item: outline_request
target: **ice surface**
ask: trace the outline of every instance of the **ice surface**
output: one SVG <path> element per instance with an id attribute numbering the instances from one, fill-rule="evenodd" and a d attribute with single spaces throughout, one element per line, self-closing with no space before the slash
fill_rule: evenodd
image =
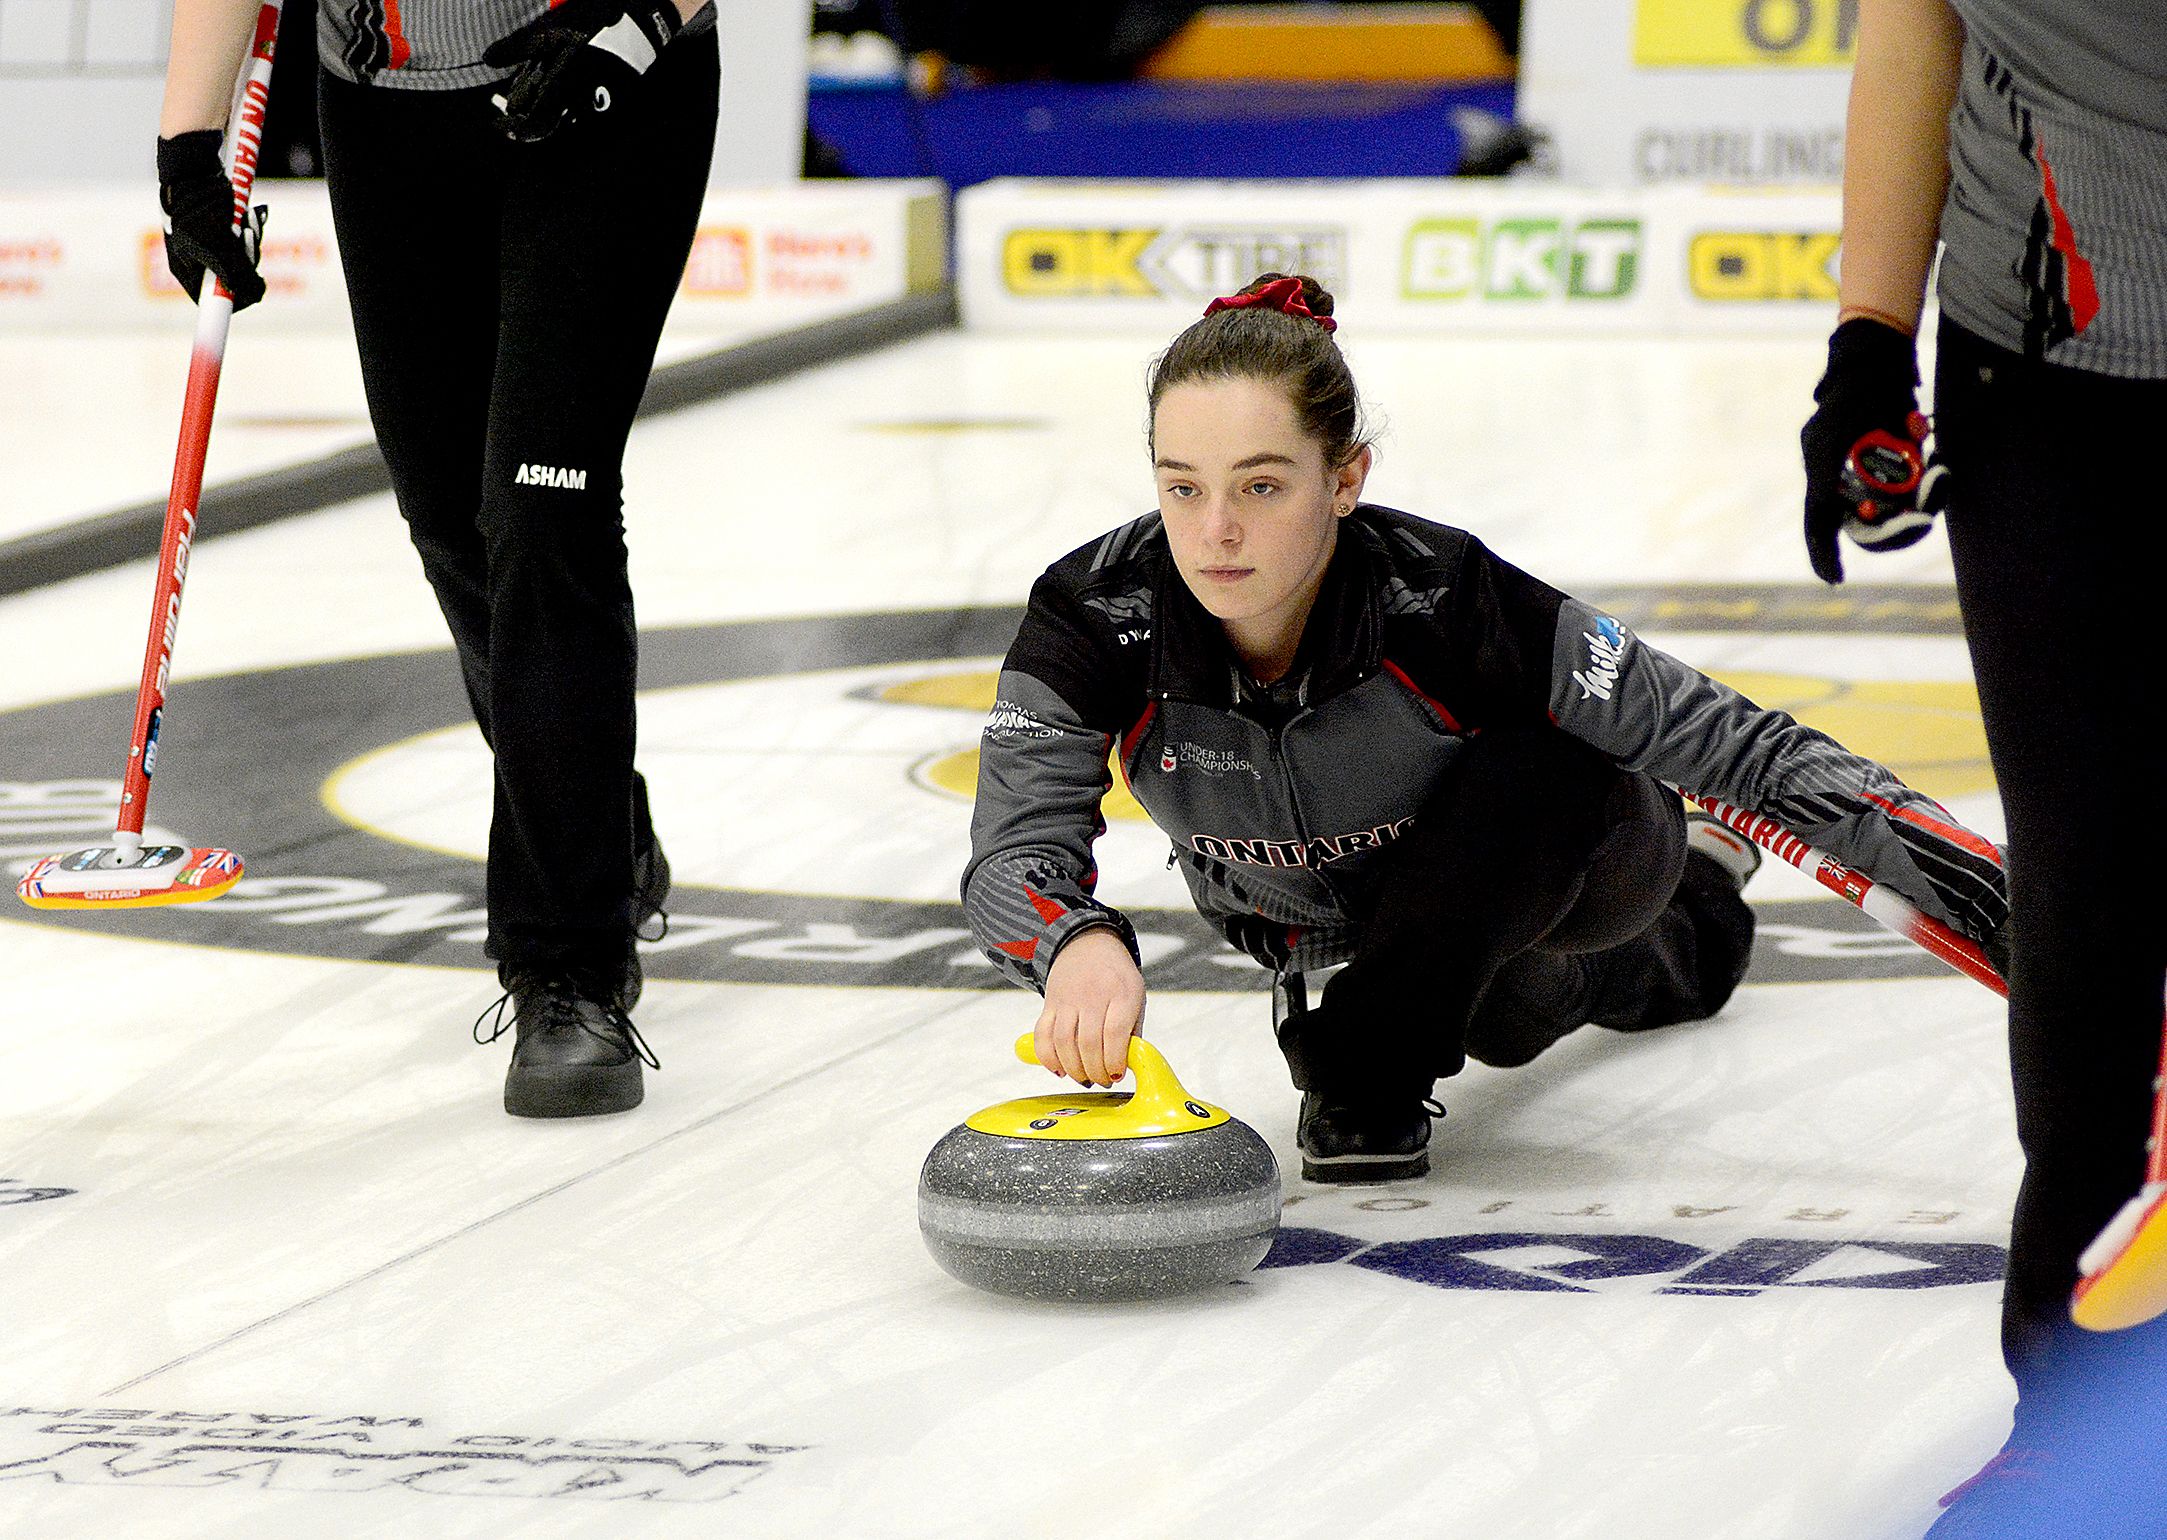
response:
<path id="1" fill-rule="evenodd" d="M 1630 1038 L 1585 1029 L 1527 1068 L 1451 1080 L 1431 1178 L 1350 1192 L 1292 1183 L 1279 1265 L 1216 1294 L 1156 1306 L 1059 1309 L 973 1295 L 942 1275 L 918 1244 L 913 1187 L 925 1149 L 974 1108 L 1044 1088 L 1007 1050 L 1032 1008 L 1020 993 L 654 982 L 639 1017 L 664 1064 L 634 1115 L 528 1126 L 498 1110 L 502 1051 L 473 1048 L 465 1028 L 496 991 L 482 971 L 222 951 L 9 919 L 0 928 L 11 1029 L 0 1038 L 1 1530 L 52 1536 L 871 1536 L 1471 1535 L 1536 1539 L 1911 1536 L 1998 1440 L 2006 1413 L 1992 1275 L 2017 1172 L 1997 1002 L 1962 979 L 1747 986 L 1716 1022 Z M 1018 602 L 1047 560 L 1150 503 L 1139 433 L 1145 342 L 940 337 L 640 427 L 629 464 L 629 520 L 643 624 Z M 1561 584 L 1802 581 L 1795 434 L 1819 358 L 1799 343 L 1355 342 L 1355 365 L 1389 426 L 1371 497 L 1474 528 L 1511 559 Z M 969 719 L 854 695 L 913 668 L 695 688 L 649 699 L 644 724 L 664 832 L 687 880 L 946 898 L 962 855 L 963 805 L 913 777 L 926 756 L 970 743 Z M 385 498 L 198 547 L 173 710 L 202 675 L 442 646 L 441 624 Z M 0 602 L 1 708 L 133 685 L 148 564 Z M 1292 1172 L 1294 1103 L 1255 992 L 1164 996 L 1149 1021 L 1190 1084 L 1260 1129 Z M 479 745 L 453 731 L 344 779 L 342 806 L 399 838 L 460 850 L 478 839 Z M 1664 638 L 1703 665 L 1867 679 L 1962 680 L 1952 638 L 1723 632 Z M 1941 541 L 1852 566 L 1866 582 L 1947 580 Z M 120 391 L 101 433 L 169 440 L 160 402 Z M 1154 903 L 1150 831 L 1132 827 L 1108 847 Z M 82 750 L 82 776 L 117 775 L 126 724 Z M 352 723 L 354 757 L 385 746 L 375 723 Z M 1958 807 L 1993 826 L 1988 793 Z"/>

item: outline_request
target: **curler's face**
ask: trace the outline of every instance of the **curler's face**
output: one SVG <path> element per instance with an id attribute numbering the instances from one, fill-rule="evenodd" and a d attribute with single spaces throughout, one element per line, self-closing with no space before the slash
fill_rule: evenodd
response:
<path id="1" fill-rule="evenodd" d="M 1364 448 L 1342 467 L 1328 466 L 1323 445 L 1305 429 L 1284 387 L 1275 381 L 1239 377 L 1191 380 L 1166 389 L 1153 421 L 1153 447 L 1159 504 L 1180 576 L 1207 611 L 1225 623 L 1238 649 L 1253 663 L 1292 652 L 1336 545 L 1338 519 L 1358 500 L 1370 457 Z"/>

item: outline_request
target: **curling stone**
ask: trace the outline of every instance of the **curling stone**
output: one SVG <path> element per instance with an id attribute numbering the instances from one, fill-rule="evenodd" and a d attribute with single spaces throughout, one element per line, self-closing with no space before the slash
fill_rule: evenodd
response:
<path id="1" fill-rule="evenodd" d="M 1224 1110 L 1192 1098 L 1151 1043 L 1132 1037 L 1128 1050 L 1136 1092 L 1027 1097 L 984 1109 L 945 1135 L 930 1152 L 920 1175 L 919 1212 L 922 1235 L 935 1260 L 959 1281 L 996 1293 L 1034 1299 L 1094 1301 L 1154 1298 L 1221 1284 L 1251 1271 L 1267 1254 L 1278 1225 L 1282 1193 L 1277 1165 L 1264 1139 Z M 1031 1035 L 1015 1045 L 1022 1061 L 1038 1064 Z"/>

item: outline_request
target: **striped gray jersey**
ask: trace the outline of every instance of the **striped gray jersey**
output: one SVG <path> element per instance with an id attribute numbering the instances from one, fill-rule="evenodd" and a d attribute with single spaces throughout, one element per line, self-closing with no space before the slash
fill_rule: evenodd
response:
<path id="1" fill-rule="evenodd" d="M 1951 179 L 1940 223 L 1944 248 L 1937 286 L 1942 311 L 1968 331 L 2024 355 L 2119 378 L 2167 378 L 2167 7 L 2154 0 L 1955 0 L 1967 33 L 1949 139 Z"/>
<path id="2" fill-rule="evenodd" d="M 551 8 L 551 0 L 351 0 L 320 0 L 318 14 L 318 52 L 321 65 L 333 75 L 349 82 L 423 91 L 448 90 L 492 84 L 510 77 L 512 70 L 484 65 L 481 58 L 492 45 L 535 21 Z M 684 23 L 680 36 L 712 31 L 716 13 L 709 3 Z"/>
<path id="3" fill-rule="evenodd" d="M 482 65 L 482 56 L 489 47 L 537 19 L 551 7 L 548 0 L 365 0 L 319 0 L 318 49 L 321 65 L 332 75 L 351 82 L 414 90 L 448 90 L 494 83 L 508 77 L 512 71 Z"/>

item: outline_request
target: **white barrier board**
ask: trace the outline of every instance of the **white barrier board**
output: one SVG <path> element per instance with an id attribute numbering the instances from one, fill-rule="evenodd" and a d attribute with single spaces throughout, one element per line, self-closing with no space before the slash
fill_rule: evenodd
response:
<path id="1" fill-rule="evenodd" d="M 1858 0 L 1527 0 L 1517 116 L 1549 135 L 1559 175 L 1570 182 L 1606 186 L 1676 183 L 1819 184 L 1840 181 L 1849 74 L 1858 23 Z"/>
<path id="2" fill-rule="evenodd" d="M 1591 189 L 1539 182 L 1412 181 L 1120 184 L 1011 180 L 970 188 L 959 198 L 957 266 L 966 322 L 988 330 L 1172 331 L 1194 318 L 1208 301 L 1269 270 L 1308 272 L 1332 289 L 1348 324 L 1368 329 L 1449 332 L 1740 332 L 1825 330 L 1834 317 L 1840 204 L 1834 189 L 1783 191 L 1694 187 Z"/>
<path id="3" fill-rule="evenodd" d="M 747 311 L 829 313 L 882 303 L 939 282 L 941 187 L 935 181 L 790 184 L 772 188 L 715 188 L 709 192 L 669 329 L 674 335 L 743 328 Z M 167 271 L 154 190 L 145 184 L 0 193 L 0 329 L 132 329 L 164 325 L 187 330 L 192 307 Z M 259 200 L 272 209 L 261 263 L 270 298 L 241 323 L 263 330 L 344 330 L 350 323 L 327 195 L 319 182 L 279 181 L 259 184 Z"/>

